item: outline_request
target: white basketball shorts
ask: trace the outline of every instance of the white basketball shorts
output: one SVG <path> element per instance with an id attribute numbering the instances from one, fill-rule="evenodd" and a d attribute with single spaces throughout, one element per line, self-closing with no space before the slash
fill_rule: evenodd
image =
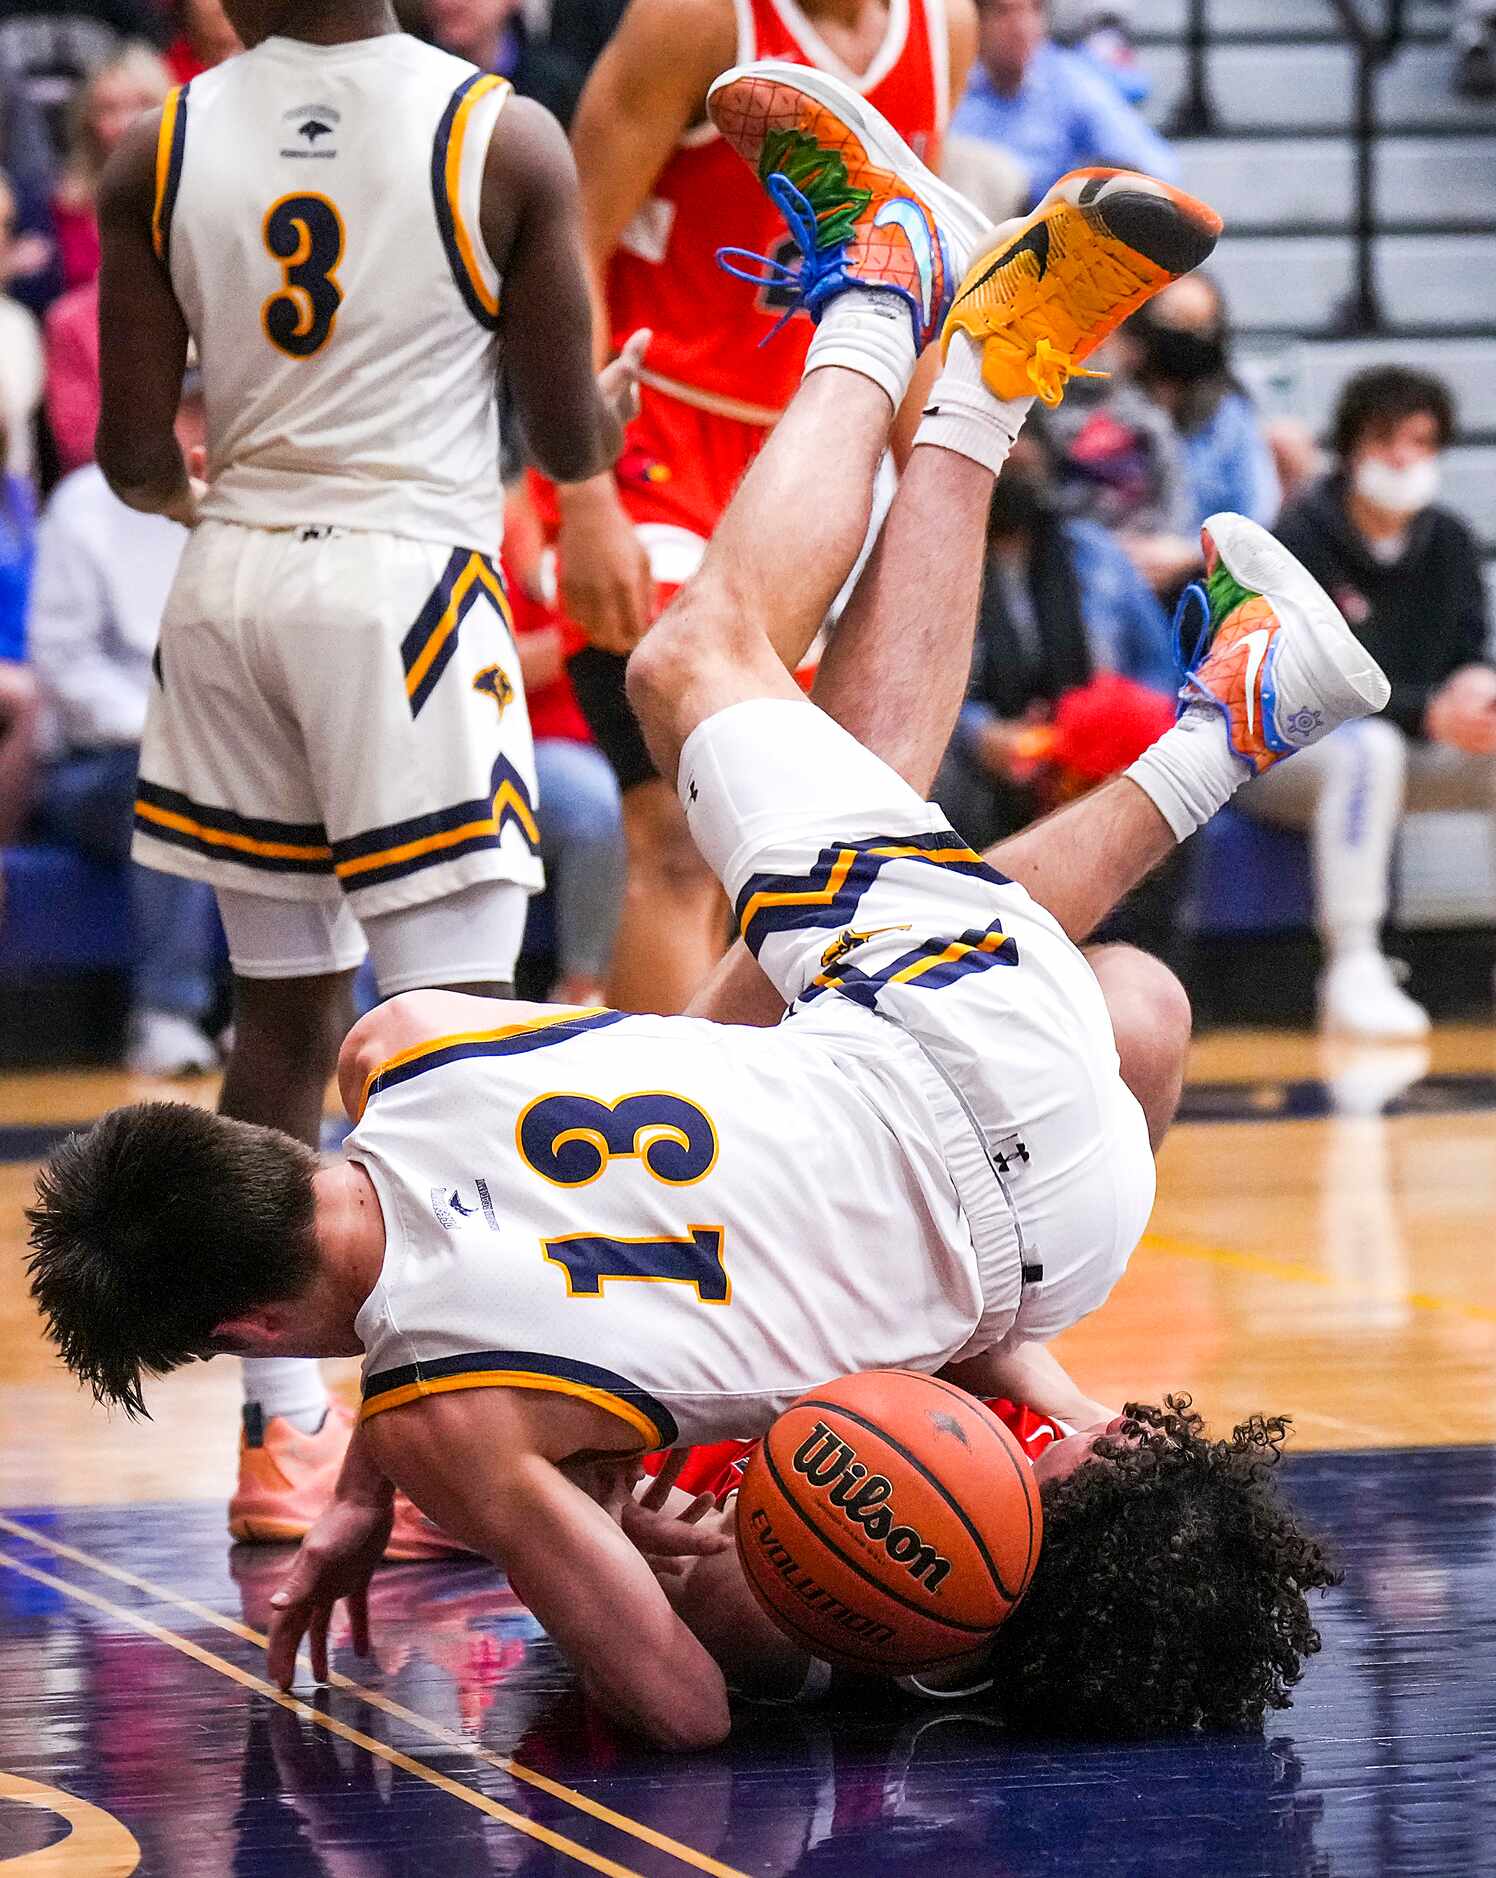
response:
<path id="1" fill-rule="evenodd" d="M 699 725 L 682 750 L 678 787 L 693 837 L 733 900 L 740 930 L 763 970 L 792 1007 L 787 1023 L 832 1028 L 875 1012 L 912 1036 L 963 1102 L 1014 1205 L 1029 1275 L 1011 1337 L 1047 1340 L 1097 1307 L 1108 1295 L 1146 1227 L 1155 1192 L 1154 1168 L 1143 1111 L 1122 1080 L 1107 1005 L 1086 959 L 1047 911 L 981 859 L 897 774 L 810 702 L 762 698 L 730 707 Z"/>
<path id="2" fill-rule="evenodd" d="M 147 865 L 238 891 L 282 900 L 343 899 L 360 918 L 424 904 L 481 880 L 541 886 L 532 741 L 504 586 L 494 564 L 483 554 L 383 534 L 321 526 L 274 530 L 206 520 L 193 531 L 167 604 L 142 751 L 133 854 Z"/>

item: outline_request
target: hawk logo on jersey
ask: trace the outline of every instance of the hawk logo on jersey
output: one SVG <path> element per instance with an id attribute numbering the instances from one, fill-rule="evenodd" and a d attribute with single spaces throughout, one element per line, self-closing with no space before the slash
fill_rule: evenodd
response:
<path id="1" fill-rule="evenodd" d="M 446 1231 L 460 1230 L 468 1220 L 480 1215 L 489 1229 L 495 1232 L 500 1230 L 489 1187 L 486 1179 L 478 1178 L 474 1181 L 470 1200 L 464 1187 L 432 1186 L 429 1190 L 430 1203 L 438 1223 Z"/>
<path id="2" fill-rule="evenodd" d="M 501 721 L 507 706 L 513 701 L 514 687 L 500 665 L 492 664 L 481 669 L 474 677 L 471 688 L 478 693 L 492 698 L 496 705 Z"/>
<path id="3" fill-rule="evenodd" d="M 323 141 L 334 137 L 342 114 L 330 105 L 317 103 L 295 107 L 283 113 L 283 123 L 295 127 L 289 132 L 282 131 L 283 136 L 291 136 L 301 140 L 301 147 L 293 145 L 281 147 L 280 156 L 292 158 L 331 158 L 337 155 L 335 145 Z"/>

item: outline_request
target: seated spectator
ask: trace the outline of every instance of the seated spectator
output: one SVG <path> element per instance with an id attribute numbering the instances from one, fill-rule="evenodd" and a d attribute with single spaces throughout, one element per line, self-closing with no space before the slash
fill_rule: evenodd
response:
<path id="1" fill-rule="evenodd" d="M 1151 79 L 1140 62 L 1131 36 L 1134 7 L 1133 0 L 1051 0 L 1051 28 L 1058 43 L 1082 50 L 1099 65 L 1131 105 L 1141 105 L 1151 93 Z"/>
<path id="2" fill-rule="evenodd" d="M 0 844 L 12 840 L 26 820 L 31 803 L 38 710 L 37 688 L 24 662 L 26 610 L 34 548 L 34 502 L 30 484 L 0 469 Z"/>
<path id="3" fill-rule="evenodd" d="M 1454 77 L 1454 90 L 1460 95 L 1482 101 L 1496 98 L 1496 4 L 1491 0 L 1460 0 L 1454 20 L 1453 41 L 1457 56 Z"/>
<path id="4" fill-rule="evenodd" d="M 212 892 L 206 885 L 129 863 L 136 775 L 162 609 L 187 536 L 173 521 L 129 509 L 111 494 L 99 469 L 90 466 L 67 477 L 56 489 L 39 528 L 29 619 L 29 651 L 46 709 L 47 762 L 40 780 L 36 826 L 40 834 L 106 861 L 129 866 L 137 959 L 127 1062 L 138 1073 L 169 1074 L 215 1067 L 218 1055 L 201 1027 L 213 1002 L 216 949 Z M 179 433 L 188 453 L 203 440 L 200 398 L 184 397 Z"/>
<path id="5" fill-rule="evenodd" d="M 166 36 L 166 15 L 152 0 L 9 0 L 0 7 L 0 70 L 6 71 L 43 117 L 54 160 L 59 166 L 67 145 L 67 115 L 74 96 L 90 75 L 132 40 L 159 45 Z"/>
<path id="6" fill-rule="evenodd" d="M 8 178 L 14 200 L 15 235 L 9 259 L 10 277 L 7 292 L 38 314 L 60 289 L 61 279 L 50 206 L 54 175 L 53 155 L 43 120 L 13 77 L 0 65 L 0 176 Z"/>
<path id="7" fill-rule="evenodd" d="M 7 440 L 3 469 L 10 475 L 30 479 L 33 471 L 33 425 L 42 394 L 44 379 L 44 360 L 41 337 L 34 315 L 7 292 L 21 244 L 15 236 L 15 198 L 6 178 L 0 174 L 0 427 Z"/>
<path id="8" fill-rule="evenodd" d="M 162 55 L 172 83 L 181 85 L 244 49 L 219 0 L 181 0 L 175 11 L 180 29 Z"/>
<path id="9" fill-rule="evenodd" d="M 1279 488 L 1272 452 L 1252 401 L 1231 373 L 1229 324 L 1220 290 L 1208 276 L 1194 273 L 1173 284 L 1129 322 L 1124 337 L 1136 356 L 1136 378 L 1141 387 L 1170 416 L 1183 448 L 1196 528 L 1212 514 L 1229 509 L 1271 527 L 1279 508 Z"/>
<path id="10" fill-rule="evenodd" d="M 1031 733 L 1052 719 L 1057 702 L 1104 671 L 1169 696 L 1176 685 L 1169 618 L 1115 541 L 1097 524 L 1062 516 L 1053 478 L 1054 458 L 1046 432 L 1031 422 L 998 478 L 989 515 L 987 557 L 970 690 L 935 793 L 966 838 L 984 846 L 1023 826 L 1045 807 L 1035 755 L 1043 743 Z"/>
<path id="11" fill-rule="evenodd" d="M 1052 479 L 1051 444 L 1031 422 L 998 478 L 989 518 L 988 551 L 969 693 L 933 792 L 957 829 L 978 846 L 998 839 L 1127 765 L 1173 721 L 1172 631 L 1163 610 L 1115 541 L 1095 523 L 1063 519 Z M 1178 918 L 1190 856 L 1184 849 L 1102 934 L 1103 939 L 1127 939 L 1181 963 Z"/>
<path id="12" fill-rule="evenodd" d="M 566 674 L 562 624 L 552 608 L 526 594 L 524 582 L 514 578 L 506 554 L 519 656 L 534 743 L 542 858 L 554 911 L 557 975 L 550 994 L 557 1002 L 584 1005 L 602 1004 L 625 886 L 626 868 L 620 792 L 611 766 L 594 745 Z"/>
<path id="13" fill-rule="evenodd" d="M 1045 0 L 978 0 L 979 26 L 978 56 L 965 97 L 955 112 L 951 129 L 960 134 L 986 138 L 1007 147 L 1029 170 L 1030 202 L 1037 201 L 1063 173 L 1097 163 L 1142 170 L 1172 182 L 1178 179 L 1178 164 L 1169 146 L 1122 97 L 1115 82 L 1084 52 L 1057 45 L 1048 35 Z"/>
<path id="14" fill-rule="evenodd" d="M 487 71 L 510 78 L 519 94 L 537 99 L 565 124 L 569 123 L 588 72 L 624 11 L 622 0 L 557 0 L 543 34 L 532 29 L 532 11 L 519 0 L 425 0 L 424 13 L 430 35 L 438 45 Z"/>
<path id="15" fill-rule="evenodd" d="M 1488 624 L 1478 545 L 1464 521 L 1437 503 L 1440 455 L 1456 429 L 1453 402 L 1444 384 L 1427 374 L 1398 367 L 1375 367 L 1352 378 L 1341 393 L 1333 430 L 1337 470 L 1281 516 L 1276 532 L 1333 596 L 1354 631 L 1387 672 L 1393 691 L 1385 714 L 1345 728 L 1251 783 L 1237 800 L 1255 816 L 1310 831 L 1324 964 L 1319 993 L 1324 1026 L 1382 1039 L 1418 1037 L 1429 1028 L 1425 1011 L 1405 992 L 1381 946 L 1392 851 L 1403 814 L 1408 808 L 1477 809 L 1496 817 L 1496 671 L 1489 661 Z"/>
<path id="16" fill-rule="evenodd" d="M 1109 375 L 1072 382 L 1063 405 L 1045 418 L 1060 454 L 1060 487 L 1064 511 L 1091 521 L 1115 535 L 1150 588 L 1169 605 L 1199 566 L 1201 553 L 1185 449 L 1169 416 L 1131 378 L 1131 350 L 1119 336 L 1098 357 Z"/>
<path id="17" fill-rule="evenodd" d="M 164 63 L 148 46 L 130 44 L 92 74 L 75 95 L 69 114 L 68 157 L 51 204 L 66 290 L 94 281 L 99 270 L 100 252 L 96 207 L 97 188 L 107 159 L 137 118 L 160 105 L 171 85 Z"/>
<path id="18" fill-rule="evenodd" d="M 99 291 L 97 278 L 62 295 L 48 308 L 44 322 L 46 370 L 45 400 L 47 416 L 62 473 L 67 473 L 92 461 L 100 411 L 98 304 Z"/>

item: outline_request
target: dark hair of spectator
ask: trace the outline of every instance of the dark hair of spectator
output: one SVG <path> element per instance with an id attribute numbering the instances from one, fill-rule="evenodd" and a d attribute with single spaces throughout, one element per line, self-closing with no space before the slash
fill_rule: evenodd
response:
<path id="1" fill-rule="evenodd" d="M 1030 1590 L 998 1633 L 990 1658 L 995 1683 L 990 1699 L 1013 1726 L 1028 1735 L 1142 1736 L 1197 1729 L 1231 1730 L 1258 1727 L 1268 1709 L 1283 1709 L 1321 1639 L 1310 1618 L 1306 1593 L 1339 1583 L 1342 1575 L 1279 1494 L 1273 1478 L 1288 1425 L 1284 1418 L 1253 1416 L 1225 1440 L 1209 1440 L 1188 1396 L 1168 1397 L 1163 1408 L 1129 1404 L 1125 1435 L 1098 1439 L 1093 1459 L 1043 1489 L 1045 1537 Z"/>
<path id="2" fill-rule="evenodd" d="M 1448 446 L 1457 427 L 1453 397 L 1444 382 L 1433 375 L 1411 368 L 1393 365 L 1368 368 L 1352 377 L 1342 389 L 1333 421 L 1332 447 L 1343 462 L 1369 434 L 1384 432 L 1414 415 L 1429 414 L 1436 422 L 1440 450 Z"/>
<path id="3" fill-rule="evenodd" d="M 132 1417 L 144 1414 L 142 1376 L 163 1374 L 209 1351 L 215 1325 L 258 1306 L 302 1295 L 315 1271 L 313 1178 L 319 1165 L 314 1151 L 287 1135 L 179 1103 L 155 1102 L 114 1109 L 87 1130 L 69 1134 L 40 1173 L 35 1205 L 29 1209 L 31 1289 L 65 1364 L 103 1403 L 122 1405 Z"/>

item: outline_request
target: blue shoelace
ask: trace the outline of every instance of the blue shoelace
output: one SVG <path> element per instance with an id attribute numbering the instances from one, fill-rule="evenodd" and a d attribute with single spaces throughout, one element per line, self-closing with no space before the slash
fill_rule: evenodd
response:
<path id="1" fill-rule="evenodd" d="M 733 246 L 717 250 L 717 262 L 729 275 L 754 285 L 786 291 L 793 296 L 783 315 L 759 344 L 773 338 L 803 306 L 814 318 L 827 298 L 846 284 L 845 256 L 848 243 L 844 241 L 823 249 L 818 246 L 818 223 L 813 206 L 803 192 L 783 174 L 775 171 L 766 179 L 765 188 L 777 206 L 802 257 L 799 267 L 788 266 L 774 257 Z"/>

